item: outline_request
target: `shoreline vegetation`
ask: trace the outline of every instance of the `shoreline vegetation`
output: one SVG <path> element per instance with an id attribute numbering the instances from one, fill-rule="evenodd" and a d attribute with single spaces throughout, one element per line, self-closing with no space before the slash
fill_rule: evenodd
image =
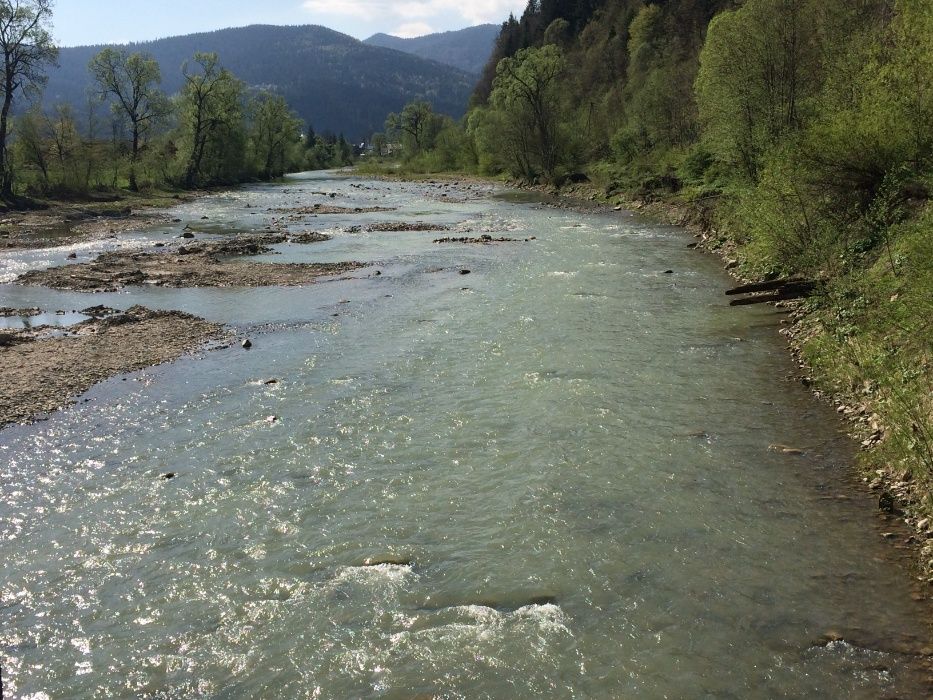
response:
<path id="1" fill-rule="evenodd" d="M 886 517 L 902 517 L 914 528 L 913 543 L 921 551 L 919 577 L 933 583 L 933 42 L 933 5 L 923 0 L 766 0 L 652 3 L 639 0 L 576 2 L 533 0 L 522 14 L 506 21 L 465 118 L 459 124 L 434 113 L 428 103 L 414 102 L 386 119 L 386 133 L 374 135 L 373 144 L 396 144 L 360 165 L 359 172 L 390 177 L 491 177 L 558 196 L 575 197 L 613 209 L 631 208 L 694 230 L 699 246 L 722 256 L 727 269 L 742 282 L 800 281 L 795 290 L 812 290 L 803 300 L 781 302 L 792 316 L 785 332 L 806 384 L 835 404 L 862 448 L 858 468 Z"/>

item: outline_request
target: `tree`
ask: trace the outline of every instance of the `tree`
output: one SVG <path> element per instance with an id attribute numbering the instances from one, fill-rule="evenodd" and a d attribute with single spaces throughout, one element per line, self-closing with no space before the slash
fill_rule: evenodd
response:
<path id="1" fill-rule="evenodd" d="M 820 64 L 816 33 L 815 3 L 809 0 L 750 0 L 738 9 L 720 14 L 709 25 L 707 40 L 700 56 L 700 67 L 696 85 L 701 120 L 707 145 L 723 160 L 737 162 L 753 182 L 758 178 L 763 155 L 787 133 L 798 130 L 806 123 L 804 108 L 806 101 L 819 87 Z"/>
<path id="2" fill-rule="evenodd" d="M 211 144 L 220 145 L 217 137 L 224 131 L 236 128 L 242 120 L 241 100 L 243 91 L 242 84 L 228 71 L 219 65 L 217 53 L 197 53 L 194 58 L 196 67 L 192 69 L 187 62 L 183 67 L 185 83 L 180 100 L 182 127 L 186 134 L 188 153 L 186 160 L 184 182 L 186 187 L 195 187 L 202 178 L 206 159 L 211 155 Z"/>
<path id="3" fill-rule="evenodd" d="M 130 190 L 137 190 L 136 169 L 139 159 L 141 142 L 156 120 L 168 111 L 166 99 L 158 87 L 161 82 L 161 73 L 158 63 L 149 55 L 138 53 L 129 54 L 126 50 L 107 48 L 92 58 L 88 68 L 98 85 L 101 98 L 112 97 L 115 101 L 114 109 L 121 113 L 129 124 L 132 134 L 132 142 L 130 176 Z"/>
<path id="4" fill-rule="evenodd" d="M 434 112 L 430 103 L 422 100 L 416 100 L 406 105 L 400 114 L 392 113 L 387 117 L 386 124 L 387 133 L 397 134 L 403 144 L 407 155 L 414 156 L 431 147 L 431 140 L 437 132 L 438 116 Z"/>
<path id="5" fill-rule="evenodd" d="M 373 133 L 371 140 L 372 142 L 373 154 L 376 156 L 383 156 L 388 155 L 388 142 L 385 134 L 381 132 Z"/>
<path id="6" fill-rule="evenodd" d="M 0 0 L 0 50 L 3 54 L 3 74 L 0 84 L 3 96 L 3 102 L 0 108 L 0 197 L 9 201 L 13 195 L 13 176 L 9 161 L 8 148 L 9 118 L 15 97 L 19 92 L 41 88 L 47 80 L 42 68 L 56 61 L 58 53 L 51 35 L 52 0 Z"/>
<path id="7" fill-rule="evenodd" d="M 40 189 L 47 192 L 50 187 L 50 158 L 46 119 L 39 108 L 35 107 L 18 118 L 15 125 L 15 139 L 13 150 L 20 165 L 26 169 L 34 169 L 38 172 L 40 179 Z"/>
<path id="8" fill-rule="evenodd" d="M 301 123 L 294 115 L 283 97 L 269 93 L 264 93 L 251 102 L 253 148 L 259 173 L 264 178 L 282 177 L 291 164 L 290 157 L 293 148 L 299 144 L 301 139 Z"/>
<path id="9" fill-rule="evenodd" d="M 556 45 L 549 45 L 539 48 L 522 49 L 514 57 L 502 59 L 498 66 L 491 99 L 492 106 L 506 115 L 514 138 L 521 138 L 520 162 L 527 175 L 535 176 L 537 170 L 548 178 L 553 178 L 561 157 L 562 142 L 559 119 L 559 80 L 564 71 L 565 63 L 562 51 Z"/>

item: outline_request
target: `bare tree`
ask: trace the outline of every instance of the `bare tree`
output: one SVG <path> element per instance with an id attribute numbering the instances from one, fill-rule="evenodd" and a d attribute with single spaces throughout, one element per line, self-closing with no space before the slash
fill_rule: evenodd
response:
<path id="1" fill-rule="evenodd" d="M 13 174 L 9 164 L 8 147 L 9 119 L 15 96 L 22 91 L 42 89 L 47 79 L 43 70 L 46 65 L 56 63 L 58 52 L 51 35 L 52 0 L 0 0 L 0 50 L 3 54 L 3 73 L 0 83 L 3 101 L 0 110 L 0 197 L 8 201 L 13 198 Z"/>

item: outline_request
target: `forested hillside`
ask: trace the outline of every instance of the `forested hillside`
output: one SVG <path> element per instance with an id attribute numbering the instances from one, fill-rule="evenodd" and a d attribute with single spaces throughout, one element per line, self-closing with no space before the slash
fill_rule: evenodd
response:
<path id="1" fill-rule="evenodd" d="M 271 26 L 253 26 L 208 33 L 182 36 L 128 46 L 129 51 L 150 53 L 161 66 L 164 79 L 163 89 L 169 94 L 178 93 L 184 82 L 179 68 L 197 52 L 217 53 L 223 65 L 251 87 L 270 90 L 282 95 L 302 119 L 321 132 L 344 133 L 348 139 L 363 140 L 379 128 L 387 112 L 399 109 L 408 101 L 419 98 L 430 100 L 438 110 L 459 118 L 463 114 L 475 79 L 456 69 L 404 53 L 366 44 L 346 35 L 318 26 L 275 27 Z M 48 107 L 61 103 L 83 106 L 91 80 L 87 68 L 90 58 L 104 47 L 61 48 L 58 69 L 51 68 L 43 99 Z"/>
<path id="2" fill-rule="evenodd" d="M 673 0 L 651 3 L 638 0 L 531 0 L 523 15 L 505 22 L 460 134 L 406 153 L 411 169 L 449 167 L 507 174 L 521 181 L 554 184 L 587 177 L 597 195 L 615 203 L 625 198 L 676 206 L 704 230 L 709 247 L 727 250 L 731 266 L 751 280 L 793 276 L 814 282 L 817 291 L 804 305 L 796 339 L 820 386 L 844 399 L 843 412 L 858 416 L 866 446 L 891 478 L 923 484 L 927 495 L 933 468 L 933 123 L 933 4 L 927 0 Z"/>
<path id="3" fill-rule="evenodd" d="M 364 41 L 368 44 L 398 50 L 449 65 L 472 74 L 479 74 L 487 63 L 499 33 L 499 27 L 491 24 L 485 24 L 454 31 L 432 34 L 411 38 L 403 38 L 381 33 L 372 36 Z"/>

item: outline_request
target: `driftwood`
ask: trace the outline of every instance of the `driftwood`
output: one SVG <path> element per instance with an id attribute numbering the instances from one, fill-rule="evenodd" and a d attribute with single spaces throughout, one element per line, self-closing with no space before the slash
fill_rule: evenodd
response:
<path id="1" fill-rule="evenodd" d="M 811 280 L 791 279 L 776 280 L 742 285 L 726 291 L 726 296 L 732 296 L 746 294 L 751 294 L 755 296 L 732 300 L 729 306 L 742 306 L 796 299 L 809 296 L 815 292 L 819 286 L 819 282 Z M 770 294 L 762 294 L 762 292 L 773 292 Z"/>

